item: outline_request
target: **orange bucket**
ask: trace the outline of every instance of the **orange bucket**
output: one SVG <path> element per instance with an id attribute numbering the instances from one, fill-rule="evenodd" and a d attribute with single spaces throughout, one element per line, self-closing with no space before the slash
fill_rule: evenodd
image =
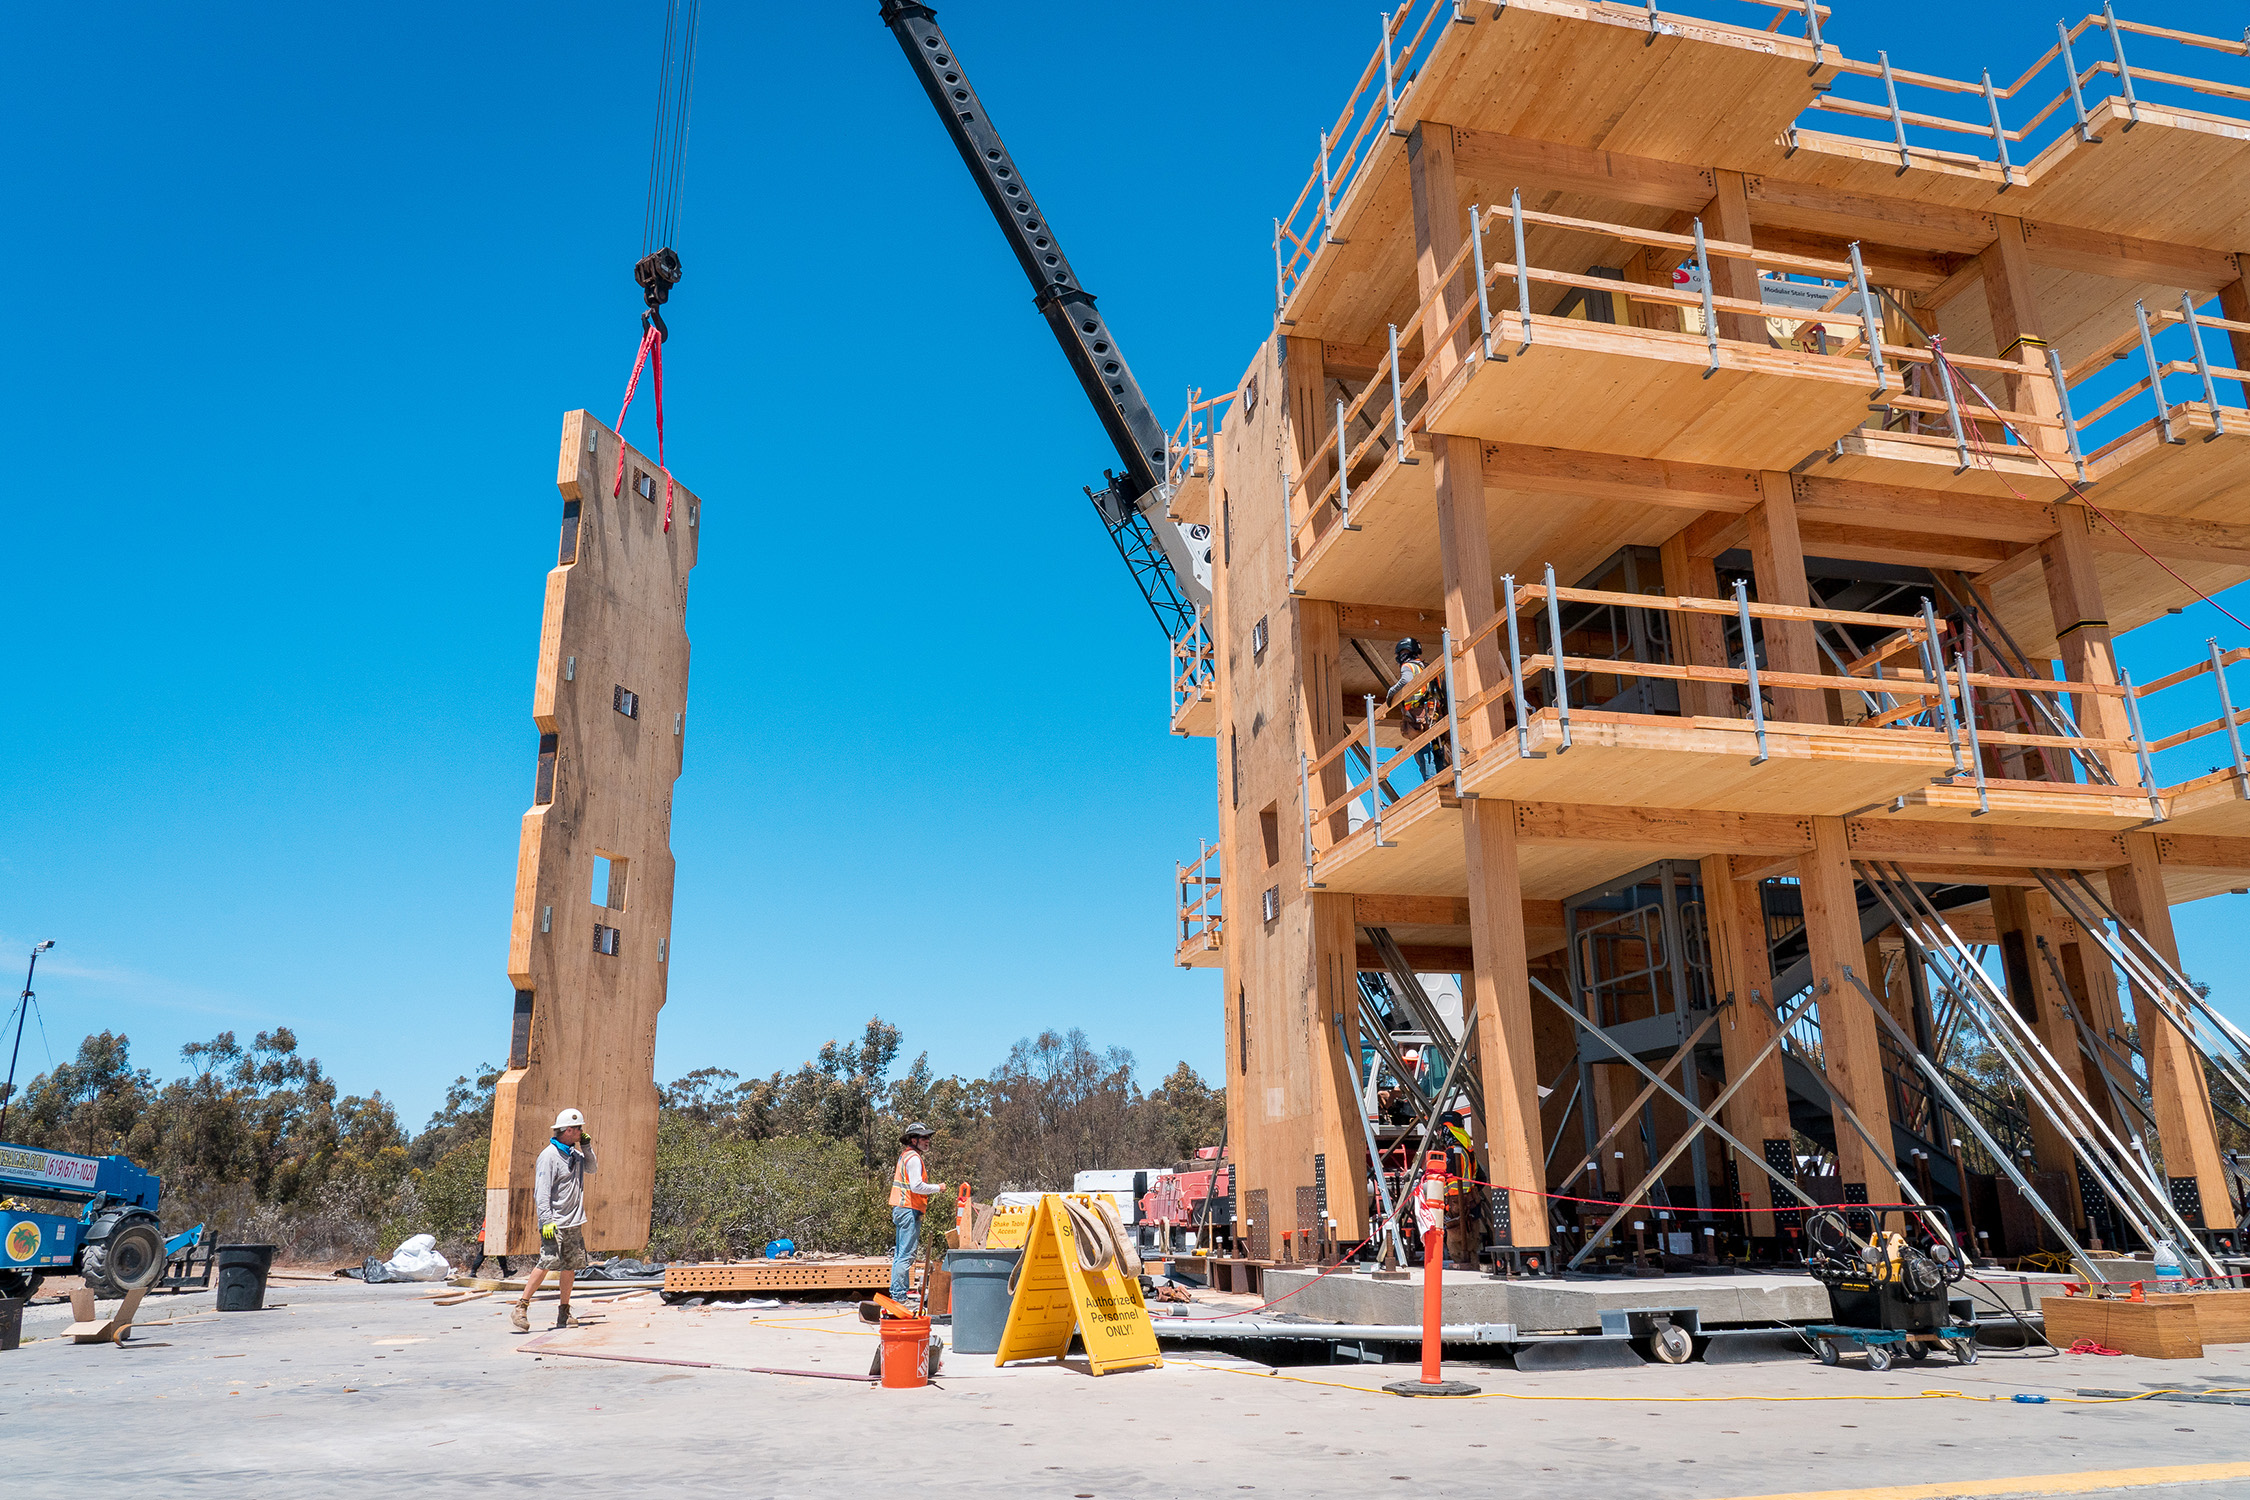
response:
<path id="1" fill-rule="evenodd" d="M 917 1388 L 927 1385 L 926 1367 L 932 1323 L 928 1317 L 895 1318 L 886 1316 L 880 1323 L 881 1349 L 881 1385 L 886 1388 Z"/>

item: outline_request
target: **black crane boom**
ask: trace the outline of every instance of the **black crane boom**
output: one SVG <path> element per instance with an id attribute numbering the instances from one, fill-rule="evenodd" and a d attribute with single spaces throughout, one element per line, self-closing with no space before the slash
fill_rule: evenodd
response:
<path id="1" fill-rule="evenodd" d="M 899 42 L 1035 290 L 1035 304 L 1050 327 L 1118 453 L 1124 472 L 1106 473 L 1107 489 L 1088 494 L 1167 635 L 1176 638 L 1209 599 L 1195 576 L 1187 541 L 1158 508 L 1166 497 L 1167 438 L 1089 293 L 1078 279 L 928 6 L 909 0 L 884 0 L 880 15 Z"/>

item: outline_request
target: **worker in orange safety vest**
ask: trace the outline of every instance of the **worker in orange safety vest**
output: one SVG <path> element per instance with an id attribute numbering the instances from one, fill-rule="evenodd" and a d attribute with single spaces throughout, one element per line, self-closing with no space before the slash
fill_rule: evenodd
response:
<path id="1" fill-rule="evenodd" d="M 889 1198 L 894 1226 L 894 1249 L 890 1281 L 890 1297 L 901 1302 L 907 1297 L 910 1266 L 919 1250 L 922 1212 L 931 1196 L 944 1191 L 944 1184 L 927 1182 L 924 1156 L 932 1136 L 930 1127 L 918 1121 L 909 1125 L 901 1137 L 902 1150 L 895 1165 Z"/>

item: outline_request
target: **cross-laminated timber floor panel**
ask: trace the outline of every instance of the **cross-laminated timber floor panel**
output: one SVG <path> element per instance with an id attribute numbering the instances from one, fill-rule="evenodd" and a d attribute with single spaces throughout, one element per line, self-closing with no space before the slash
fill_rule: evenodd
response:
<path id="1" fill-rule="evenodd" d="M 1977 819 L 1994 825 L 2127 831 L 2149 824 L 2155 815 L 2148 795 L 2138 789 L 2073 784 L 2066 786 L 2019 781 L 1988 783 L 1981 797 L 1972 777 L 1960 777 L 1904 795 L 1884 812 L 1899 820 L 1962 823 Z"/>
<path id="2" fill-rule="evenodd" d="M 1410 309 L 1391 305 L 1399 289 L 1414 285 L 1406 138 L 1423 121 L 1616 153 L 1727 165 L 1767 159 L 1773 142 L 1835 73 L 1833 48 L 1815 69 L 1808 41 L 1668 16 L 1652 34 L 1646 10 L 1572 0 L 1522 0 L 1477 17 L 1461 9 L 1399 100 L 1389 130 L 1375 130 L 1365 148 L 1374 156 L 1336 205 L 1334 229 L 1290 292 L 1281 319 L 1292 333 L 1350 344 L 1380 343 L 1386 322 L 1399 322 Z M 1536 200 L 1549 211 L 1602 217 L 1629 203 L 1653 229 L 1675 210 L 1699 208 L 1708 198 L 1672 182 L 1638 182 L 1622 172 L 1602 193 Z M 1470 201 L 1505 204 L 1512 189 L 1543 187 L 1500 162 L 1467 153 L 1458 167 Z"/>
<path id="3" fill-rule="evenodd" d="M 1468 887 L 1460 803 L 1437 784 L 1425 783 L 1429 790 L 1419 790 L 1386 810 L 1379 844 L 1373 823 L 1364 823 L 1320 858 L 1316 877 L 1324 890 L 1372 895 L 1462 895 Z M 1524 899 L 1554 901 L 1586 891 L 1665 857 L 1687 857 L 1680 842 L 1653 836 L 1645 842 L 1618 840 L 1523 839 L 1518 846 L 1519 878 Z"/>
<path id="4" fill-rule="evenodd" d="M 1527 445 L 1553 445 L 1640 457 L 1765 470 L 1786 470 L 1825 448 L 1867 419 L 1875 378 L 1864 361 L 1721 342 L 1715 358 L 1702 336 L 1534 315 L 1530 349 L 1522 350 L 1516 315 L 1496 319 L 1493 345 L 1500 358 L 1473 360 L 1431 402 L 1424 417 L 1427 430 Z"/>
<path id="5" fill-rule="evenodd" d="M 1482 474 L 1487 534 L 1494 575 L 1535 581 L 1549 564 L 1561 580 L 1577 580 L 1623 545 L 1657 546 L 1709 509 L 1745 511 L 1758 500 L 1758 476 L 1749 469 L 1650 463 L 1571 448 L 1486 443 Z M 1426 442 L 1415 454 L 1391 454 L 1352 485 L 1350 530 L 1331 504 L 1316 515 L 1315 535 L 1297 561 L 1296 587 L 1309 598 L 1374 601 L 1443 609 L 1443 573 L 1436 503 L 1436 461 Z"/>
<path id="6" fill-rule="evenodd" d="M 1888 803 L 1951 773 L 1955 761 L 1943 737 L 1934 731 L 1907 729 L 1867 730 L 1769 722 L 1761 765 L 1756 730 L 1747 719 L 1659 718 L 1588 711 L 1571 713 L 1569 750 L 1563 750 L 1561 717 L 1551 709 L 1533 714 L 1523 744 L 1511 732 L 1485 748 L 1464 770 L 1461 789 L 1483 797 L 1620 806 L 1662 806 L 1701 810 L 1840 816 Z"/>

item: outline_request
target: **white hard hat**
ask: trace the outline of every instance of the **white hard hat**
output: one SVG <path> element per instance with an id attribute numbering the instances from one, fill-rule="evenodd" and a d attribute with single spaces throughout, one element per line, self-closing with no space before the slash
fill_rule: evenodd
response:
<path id="1" fill-rule="evenodd" d="M 566 1108 L 559 1113 L 552 1128 L 558 1130 L 569 1127 L 584 1127 L 584 1117 L 578 1109 Z"/>

